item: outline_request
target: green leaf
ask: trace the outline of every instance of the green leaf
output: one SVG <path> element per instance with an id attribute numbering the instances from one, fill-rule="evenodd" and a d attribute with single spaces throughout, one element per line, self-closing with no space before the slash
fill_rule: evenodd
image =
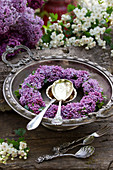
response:
<path id="1" fill-rule="evenodd" d="M 111 43 L 110 48 L 113 49 L 113 44 L 112 45 Z"/>
<path id="2" fill-rule="evenodd" d="M 32 75 L 36 74 L 35 73 L 35 71 L 32 71 Z"/>
<path id="3" fill-rule="evenodd" d="M 48 83 L 46 82 L 48 81 L 46 77 L 44 80 L 44 83 Z"/>
<path id="4" fill-rule="evenodd" d="M 28 83 L 26 83 L 27 86 L 31 88 L 33 88 L 33 86 Z"/>
<path id="5" fill-rule="evenodd" d="M 45 34 L 47 34 L 47 30 L 50 29 L 50 25 L 52 25 L 50 21 L 47 22 L 47 26 L 45 25 L 43 25 L 44 30 Z"/>
<path id="6" fill-rule="evenodd" d="M 96 20 L 96 26 L 100 25 L 99 24 L 99 20 L 97 18 Z"/>
<path id="7" fill-rule="evenodd" d="M 103 95 L 102 97 L 105 99 L 107 99 L 107 97 Z"/>
<path id="8" fill-rule="evenodd" d="M 21 95 L 19 93 L 19 89 L 15 91 L 14 90 L 14 94 L 15 94 L 17 98 L 20 98 Z"/>
<path id="9" fill-rule="evenodd" d="M 106 36 L 106 34 L 103 38 L 103 41 L 104 39 L 109 46 L 111 43 L 111 37 L 110 36 Z"/>
<path id="10" fill-rule="evenodd" d="M 18 142 L 24 141 L 24 137 L 20 137 L 18 140 Z"/>
<path id="11" fill-rule="evenodd" d="M 107 23 L 102 26 L 107 27 L 108 27 L 108 24 Z"/>
<path id="12" fill-rule="evenodd" d="M 82 7 L 78 4 L 77 3 L 77 8 L 80 9 L 82 9 Z"/>
<path id="13" fill-rule="evenodd" d="M 100 4 L 104 3 L 104 1 L 100 0 L 98 0 L 99 5 Z"/>
<path id="14" fill-rule="evenodd" d="M 37 87 L 35 86 L 33 86 L 28 83 L 26 83 L 27 86 L 31 88 L 35 88 L 33 89 L 37 90 Z"/>
<path id="15" fill-rule="evenodd" d="M 70 37 L 71 37 L 73 33 L 71 29 L 67 30 L 64 29 L 63 31 L 64 31 L 65 36 L 69 38 Z"/>
<path id="16" fill-rule="evenodd" d="M 41 111 L 46 107 L 41 107 L 37 110 Z"/>
<path id="17" fill-rule="evenodd" d="M 111 28 L 107 28 L 105 31 L 105 33 L 109 34 L 112 30 Z"/>
<path id="18" fill-rule="evenodd" d="M 69 12 L 73 11 L 76 7 L 74 5 L 70 4 L 67 6 L 67 11 Z"/>
<path id="19" fill-rule="evenodd" d="M 50 37 L 50 33 L 46 33 L 48 34 L 44 34 L 42 37 L 43 43 L 49 43 L 51 39 Z"/>
<path id="20" fill-rule="evenodd" d="M 91 34 L 88 32 L 84 32 L 84 35 L 86 35 L 86 37 L 91 37 Z"/>
<path id="21" fill-rule="evenodd" d="M 13 140 L 7 139 L 8 144 L 13 144 L 13 148 L 14 147 L 17 149 L 19 149 L 19 142 L 12 139 Z"/>
<path id="22" fill-rule="evenodd" d="M 106 11 L 107 13 L 111 15 L 111 14 L 113 11 L 113 7 L 111 6 L 109 6 Z"/>
<path id="23" fill-rule="evenodd" d="M 48 29 L 51 24 L 51 22 L 49 20 L 47 23 L 47 27 Z"/>
<path id="24" fill-rule="evenodd" d="M 47 30 L 47 26 L 45 25 L 43 25 L 43 27 L 46 31 Z"/>
<path id="25" fill-rule="evenodd" d="M 37 15 L 41 17 L 42 18 L 46 17 L 45 16 L 49 17 L 49 13 L 45 10 L 43 10 L 43 11 L 39 13 L 40 12 L 35 12 L 35 15 Z"/>
<path id="26" fill-rule="evenodd" d="M 29 110 L 29 107 L 26 105 L 23 107 L 27 110 Z"/>
<path id="27" fill-rule="evenodd" d="M 88 12 L 86 13 L 86 17 L 90 17 L 92 12 L 88 9 Z"/>
<path id="28" fill-rule="evenodd" d="M 23 136 L 25 136 L 23 135 L 27 132 L 26 131 L 24 128 L 20 128 L 16 130 L 14 130 L 15 134 L 22 137 Z"/>
<path id="29" fill-rule="evenodd" d="M 106 99 L 108 98 L 105 96 L 104 97 L 104 92 L 101 92 L 103 98 Z"/>
<path id="30" fill-rule="evenodd" d="M 104 102 L 100 102 L 102 103 L 97 103 L 97 105 L 98 109 L 102 108 L 102 107 L 104 104 Z"/>
<path id="31" fill-rule="evenodd" d="M 0 143 L 3 143 L 4 141 L 4 139 L 0 139 Z"/>
<path id="32" fill-rule="evenodd" d="M 57 12 L 56 14 L 52 13 L 49 13 L 50 17 L 51 17 L 52 21 L 53 22 L 57 21 L 58 17 L 58 16 Z"/>
<path id="33" fill-rule="evenodd" d="M 105 19 L 106 21 L 107 24 L 109 21 L 109 19 L 108 18 Z"/>
<path id="34" fill-rule="evenodd" d="M 63 28 L 64 25 L 63 22 L 59 22 L 59 26 L 60 24 Z"/>
<path id="35" fill-rule="evenodd" d="M 75 74 L 73 78 L 75 80 L 77 80 L 77 76 Z"/>

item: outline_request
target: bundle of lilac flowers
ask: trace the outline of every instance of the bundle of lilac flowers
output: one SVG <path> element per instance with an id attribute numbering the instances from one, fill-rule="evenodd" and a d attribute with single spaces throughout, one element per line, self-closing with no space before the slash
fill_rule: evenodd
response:
<path id="1" fill-rule="evenodd" d="M 24 141 L 20 141 L 19 144 L 19 148 L 17 149 L 14 147 L 12 143 L 8 144 L 7 142 L 1 142 L 0 145 L 0 163 L 6 164 L 6 161 L 10 158 L 12 160 L 14 160 L 14 158 L 19 157 L 20 159 L 24 158 L 22 159 L 27 159 L 27 157 L 29 150 L 27 146 L 27 143 Z"/>
<path id="2" fill-rule="evenodd" d="M 43 22 L 41 18 L 37 16 L 34 16 L 35 10 L 29 7 L 38 8 L 36 7 L 41 7 L 42 3 L 43 5 L 43 1 L 39 0 L 35 1 L 34 5 L 33 4 L 34 0 L 32 3 L 30 0 L 0 0 L 0 57 L 5 50 L 7 45 L 15 47 L 14 46 L 22 44 L 28 46 L 29 48 L 33 48 L 41 37 L 42 36 L 42 32 L 41 27 L 42 29 Z M 40 2 L 39 3 L 39 4 L 36 3 Z"/>
<path id="3" fill-rule="evenodd" d="M 67 79 L 71 81 L 76 89 L 81 90 L 82 90 L 84 94 L 80 102 L 74 103 L 70 103 L 66 105 L 62 105 L 61 112 L 63 119 L 73 119 L 83 117 L 87 115 L 88 113 L 96 111 L 101 108 L 104 103 L 103 90 L 99 85 L 97 81 L 97 80 L 90 78 L 90 74 L 86 71 L 82 70 L 76 70 L 72 68 L 69 68 L 65 69 L 60 66 L 56 66 L 52 65 L 53 66 L 42 65 L 44 66 L 41 66 L 34 72 L 27 77 L 21 85 L 21 87 L 19 90 L 15 91 L 15 94 L 18 95 L 21 105 L 30 111 L 39 114 L 41 110 L 45 107 L 45 103 L 41 95 L 40 90 L 42 87 L 43 89 L 44 84 L 48 82 L 51 83 L 59 79 Z M 55 115 L 57 111 L 58 107 L 56 104 L 52 104 L 45 114 L 45 117 L 53 118 Z"/>

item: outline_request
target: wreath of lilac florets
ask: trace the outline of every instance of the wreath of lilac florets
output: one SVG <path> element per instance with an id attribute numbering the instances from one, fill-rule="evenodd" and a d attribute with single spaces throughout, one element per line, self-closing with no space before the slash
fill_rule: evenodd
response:
<path id="1" fill-rule="evenodd" d="M 65 69 L 60 66 L 56 66 L 52 65 L 53 66 L 42 65 L 44 66 L 39 66 L 39 68 L 34 72 L 27 77 L 21 85 L 21 89 L 20 87 L 19 92 L 20 97 L 19 100 L 22 106 L 23 106 L 27 109 L 37 114 L 39 114 L 41 110 L 45 107 L 45 103 L 41 95 L 40 90 L 46 82 L 53 82 L 59 79 L 67 79 L 73 82 L 73 86 L 74 85 L 76 89 L 79 89 L 81 86 L 84 93 L 84 95 L 80 101 L 81 102 L 73 103 L 69 103 L 66 105 L 62 105 L 61 112 L 63 119 L 73 119 L 83 117 L 87 115 L 89 113 L 96 111 L 96 110 L 101 108 L 104 103 L 103 101 L 104 99 L 103 95 L 103 90 L 99 85 L 97 80 L 90 78 L 90 76 L 89 72 L 82 70 L 76 70 L 72 68 L 69 68 Z M 58 107 L 57 105 L 53 104 L 52 104 L 45 114 L 45 117 L 52 118 L 54 117 L 57 111 Z"/>

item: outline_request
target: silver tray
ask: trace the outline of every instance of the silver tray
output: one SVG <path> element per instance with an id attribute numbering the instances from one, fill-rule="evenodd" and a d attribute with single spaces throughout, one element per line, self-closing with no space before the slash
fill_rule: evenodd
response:
<path id="1" fill-rule="evenodd" d="M 32 119 L 36 114 L 33 113 L 27 110 L 23 107 L 20 105 L 19 101 L 13 92 L 19 88 L 19 84 L 21 84 L 24 79 L 34 70 L 36 70 L 39 66 L 40 65 L 58 65 L 63 67 L 64 68 L 73 68 L 79 70 L 85 70 L 89 72 L 90 72 L 92 78 L 97 79 L 100 85 L 103 89 L 104 95 L 108 97 L 107 98 L 104 105 L 98 112 L 94 112 L 83 118 L 73 119 L 67 119 L 63 120 L 63 124 L 58 126 L 54 125 L 51 124 L 51 122 L 52 118 L 48 118 L 44 117 L 41 124 L 48 128 L 59 131 L 65 130 L 69 130 L 78 127 L 76 126 L 87 124 L 95 121 L 99 119 L 100 118 L 105 118 L 113 115 L 113 78 L 112 74 L 108 72 L 105 68 L 103 68 L 96 63 L 94 63 L 86 59 L 82 59 L 77 57 L 78 56 L 65 56 L 67 55 L 61 56 L 52 56 L 44 57 L 44 56 L 40 58 L 36 56 L 36 57 L 31 53 L 30 49 L 25 46 L 20 45 L 13 48 L 8 47 L 2 56 L 2 61 L 8 66 L 12 67 L 12 71 L 10 73 L 6 78 L 3 85 L 3 94 L 6 101 L 11 108 L 22 116 L 28 119 Z M 17 63 L 18 64 L 13 64 L 8 61 L 7 62 L 6 56 L 10 53 L 15 52 L 13 51 L 17 50 L 21 48 L 27 50 L 29 57 L 25 58 L 24 58 Z M 42 91 L 42 96 L 46 104 L 50 101 L 49 100 L 45 94 L 45 92 L 46 86 Z M 79 101 L 81 97 L 80 93 L 74 102 L 75 102 Z"/>

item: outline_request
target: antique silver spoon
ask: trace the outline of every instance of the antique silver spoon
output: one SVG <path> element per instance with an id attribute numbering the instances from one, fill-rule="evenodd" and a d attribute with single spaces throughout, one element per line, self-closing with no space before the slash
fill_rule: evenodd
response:
<path id="1" fill-rule="evenodd" d="M 52 124 L 57 125 L 61 125 L 63 121 L 61 114 L 61 105 L 62 101 L 64 101 L 72 94 L 74 87 L 73 88 L 73 83 L 70 81 L 66 79 L 62 79 L 55 81 L 52 86 L 52 93 L 55 98 L 59 101 L 59 104 L 57 112 L 55 116 L 52 120 Z"/>
<path id="2" fill-rule="evenodd" d="M 74 154 L 66 154 L 60 153 L 52 155 L 45 155 L 40 157 L 35 161 L 38 163 L 42 163 L 44 161 L 51 160 L 55 158 L 69 156 L 77 158 L 88 158 L 89 157 L 94 153 L 95 149 L 93 146 L 85 146 L 83 147 L 78 151 Z"/>
<path id="3" fill-rule="evenodd" d="M 52 92 L 49 92 L 49 90 L 52 86 L 53 85 L 49 86 L 46 90 L 46 94 L 51 100 L 48 105 L 43 109 L 45 110 L 43 110 L 36 116 L 27 124 L 27 130 L 32 130 L 38 127 L 41 122 L 43 117 L 45 113 L 52 103 L 54 103 L 57 99 L 56 100 L 52 94 Z M 69 98 L 67 98 L 66 102 L 72 101 L 76 96 L 77 94 L 76 89 L 72 89 L 74 90 Z"/>
<path id="4" fill-rule="evenodd" d="M 67 103 L 72 101 L 76 98 L 77 94 L 77 92 L 75 88 L 73 88 L 73 91 L 71 95 L 64 101 L 63 102 L 63 103 Z M 47 97 L 51 100 L 55 98 L 54 97 L 52 93 L 52 85 L 51 85 L 46 89 L 46 93 Z"/>

